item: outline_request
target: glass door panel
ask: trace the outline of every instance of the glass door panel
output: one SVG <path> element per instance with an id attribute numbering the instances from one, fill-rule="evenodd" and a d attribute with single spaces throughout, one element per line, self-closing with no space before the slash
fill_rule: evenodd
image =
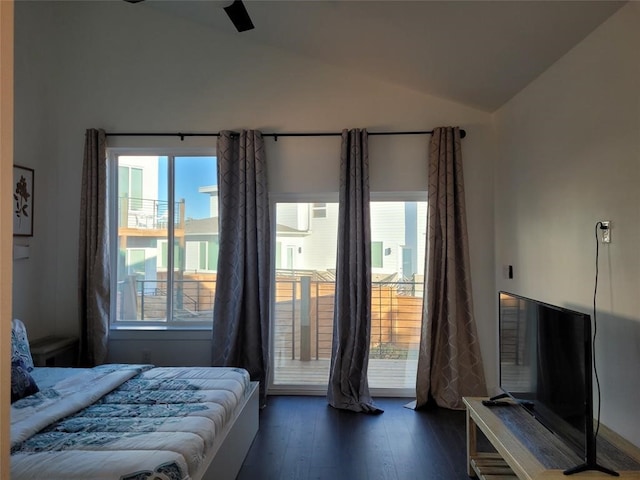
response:
<path id="1" fill-rule="evenodd" d="M 273 318 L 273 370 L 272 391 L 326 392 L 331 357 L 335 288 L 335 273 L 337 241 L 338 203 L 323 203 L 323 215 L 317 215 L 317 203 L 278 203 L 276 207 L 275 278 Z M 372 283 L 371 288 L 372 310 L 369 366 L 368 375 L 370 388 L 389 394 L 412 395 L 415 388 L 422 308 L 426 230 L 426 202 L 387 201 L 383 202 L 371 201 L 372 255 Z"/>
<path id="2" fill-rule="evenodd" d="M 335 273 L 337 240 L 338 203 L 323 204 L 321 216 L 316 203 L 278 203 L 276 207 L 275 278 L 273 318 L 273 357 L 274 361 L 272 389 L 294 389 L 326 391 L 330 364 L 335 286 Z"/>

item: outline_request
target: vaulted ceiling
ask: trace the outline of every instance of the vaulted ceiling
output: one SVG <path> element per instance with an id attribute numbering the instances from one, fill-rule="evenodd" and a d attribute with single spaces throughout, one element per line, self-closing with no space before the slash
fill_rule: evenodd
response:
<path id="1" fill-rule="evenodd" d="M 147 0 L 131 7 L 140 8 L 155 8 L 205 25 L 220 32 L 228 33 L 230 43 L 235 39 L 267 45 L 356 71 L 428 94 L 450 99 L 490 112 L 500 107 L 584 38 L 623 5 L 624 1 L 571 0 L 517 1 L 376 1 L 354 0 L 295 1 L 245 0 L 245 4 L 256 28 L 238 34 L 223 9 L 232 1 L 196 0 Z"/>

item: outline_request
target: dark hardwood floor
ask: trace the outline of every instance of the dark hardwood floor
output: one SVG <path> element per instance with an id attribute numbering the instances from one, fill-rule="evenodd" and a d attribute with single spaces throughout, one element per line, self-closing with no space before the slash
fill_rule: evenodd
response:
<path id="1" fill-rule="evenodd" d="M 358 414 L 334 409 L 328 406 L 325 397 L 299 396 L 270 396 L 268 406 L 260 412 L 260 428 L 238 477 L 239 480 L 298 480 L 317 479 L 340 480 L 411 480 L 416 479 L 439 480 L 468 480 L 466 468 L 465 412 L 435 408 L 427 411 L 416 411 L 403 407 L 410 399 L 392 398 L 374 398 L 376 405 L 385 410 L 381 415 Z"/>

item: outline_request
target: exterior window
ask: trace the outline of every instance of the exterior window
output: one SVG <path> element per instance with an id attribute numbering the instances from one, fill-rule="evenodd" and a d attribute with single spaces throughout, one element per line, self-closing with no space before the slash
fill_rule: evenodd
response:
<path id="1" fill-rule="evenodd" d="M 275 262 L 275 268 L 278 269 L 282 268 L 282 242 L 278 241 L 276 241 Z"/>
<path id="2" fill-rule="evenodd" d="M 219 246 L 218 242 L 218 238 L 214 238 L 207 242 L 207 256 L 206 269 L 212 271 L 217 271 L 218 258 Z"/>
<path id="3" fill-rule="evenodd" d="M 313 218 L 326 218 L 327 216 L 327 204 L 325 203 L 314 203 L 312 209 L 312 214 Z"/>
<path id="4" fill-rule="evenodd" d="M 200 271 L 213 271 L 217 270 L 218 249 L 218 245 L 217 241 L 212 240 L 210 241 L 197 241 L 189 242 L 186 246 L 186 270 L 195 272 Z"/>
<path id="5" fill-rule="evenodd" d="M 140 249 L 131 249 L 126 253 L 128 253 L 127 272 L 130 275 L 140 276 L 144 277 L 145 273 L 145 251 Z"/>
<path id="6" fill-rule="evenodd" d="M 112 296 L 112 326 L 151 326 L 176 327 L 211 325 L 218 255 L 218 212 L 216 159 L 210 152 L 184 155 L 154 151 L 150 154 L 129 153 L 115 149 L 109 152 L 110 176 L 118 176 L 111 182 L 112 268 L 112 290 L 118 294 Z"/>
<path id="7" fill-rule="evenodd" d="M 158 259 L 158 267 L 162 269 L 166 269 L 168 265 L 168 244 L 166 240 L 158 240 L 158 247 L 160 255 Z"/>
<path id="8" fill-rule="evenodd" d="M 119 166 L 118 171 L 119 197 L 128 202 L 128 208 L 131 210 L 139 210 L 142 208 L 143 188 L 142 169 L 133 167 L 123 166 Z"/>
<path id="9" fill-rule="evenodd" d="M 296 250 L 294 246 L 287 246 L 286 251 L 286 263 L 285 268 L 293 270 L 295 266 L 295 250 Z"/>
<path id="10" fill-rule="evenodd" d="M 383 242 L 377 241 L 371 243 L 371 264 L 372 268 L 383 268 Z"/>

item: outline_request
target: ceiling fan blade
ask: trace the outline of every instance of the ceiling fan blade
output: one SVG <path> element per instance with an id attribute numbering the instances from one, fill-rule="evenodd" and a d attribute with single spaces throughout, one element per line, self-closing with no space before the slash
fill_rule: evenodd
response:
<path id="1" fill-rule="evenodd" d="M 250 17 L 242 1 L 243 0 L 234 0 L 232 4 L 223 8 L 236 28 L 238 32 L 243 32 L 249 30 L 254 29 L 254 26 Z"/>

